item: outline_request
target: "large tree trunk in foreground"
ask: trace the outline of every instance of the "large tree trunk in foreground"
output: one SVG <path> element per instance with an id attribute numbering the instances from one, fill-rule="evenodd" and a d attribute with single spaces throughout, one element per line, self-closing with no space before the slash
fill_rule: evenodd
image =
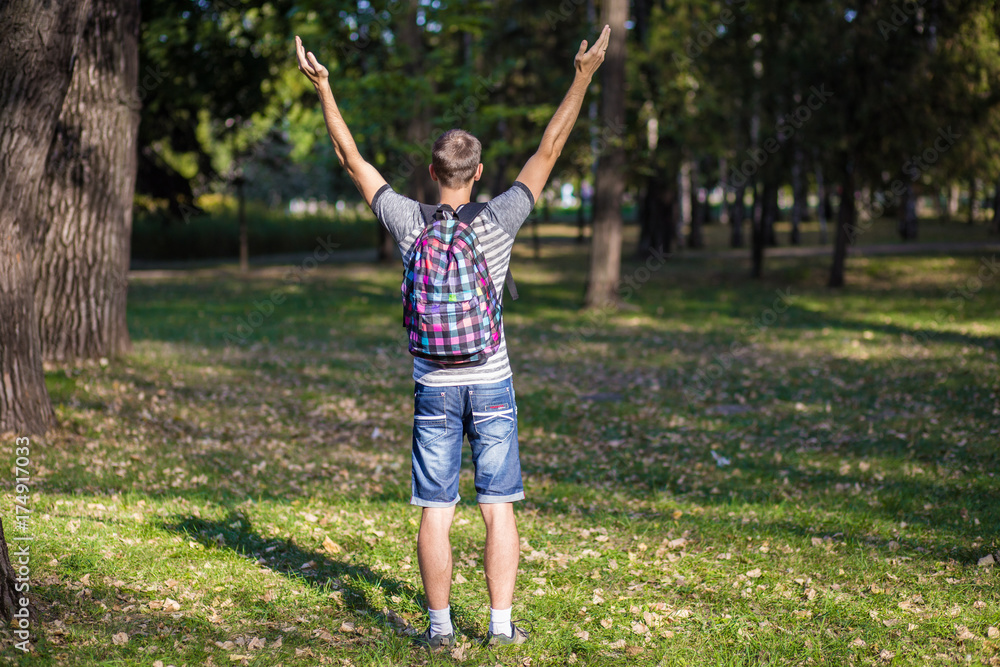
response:
<path id="1" fill-rule="evenodd" d="M 89 6 L 89 0 L 50 2 L 46 0 L 22 0 L 0 4 L 0 372 L 0 432 L 44 433 L 54 422 L 54 415 L 44 382 L 39 332 L 34 303 L 33 269 L 34 241 L 37 237 L 35 207 L 49 144 L 71 77 L 71 58 L 76 48 L 83 18 Z"/>
<path id="2" fill-rule="evenodd" d="M 616 307 L 619 302 L 617 287 L 621 275 L 622 220 L 621 205 L 624 187 L 625 153 L 621 141 L 625 118 L 625 67 L 626 35 L 625 22 L 628 18 L 629 0 L 606 0 L 602 5 L 600 25 L 611 25 L 612 31 L 602 70 L 602 120 L 605 126 L 613 129 L 607 148 L 599 160 L 596 184 L 596 205 L 592 233 L 590 271 L 585 303 L 588 308 Z"/>
<path id="3" fill-rule="evenodd" d="M 848 245 L 853 242 L 855 235 L 855 217 L 856 213 L 854 191 L 855 186 L 852 165 L 847 165 L 844 170 L 841 197 L 835 239 L 833 259 L 828 285 L 830 287 L 842 287 L 845 283 L 845 268 Z"/>
<path id="4" fill-rule="evenodd" d="M 138 106 L 123 101 L 137 99 L 139 6 L 137 0 L 95 0 L 85 25 L 73 76 L 52 139 L 36 212 L 45 239 L 35 262 L 35 304 L 40 325 L 43 358 L 56 361 L 114 356 L 128 351 L 131 345 L 126 323 L 127 278 L 137 161 Z"/>
<path id="5" fill-rule="evenodd" d="M 16 589 L 16 573 L 10 561 L 2 519 L 0 517 L 0 617 L 8 624 L 13 617 L 14 613 L 20 609 L 18 602 L 22 596 Z"/>

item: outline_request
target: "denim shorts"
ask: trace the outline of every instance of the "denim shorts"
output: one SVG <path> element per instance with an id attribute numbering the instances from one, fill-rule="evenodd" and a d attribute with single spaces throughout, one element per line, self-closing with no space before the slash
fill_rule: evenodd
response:
<path id="1" fill-rule="evenodd" d="M 503 503 L 524 499 L 518 446 L 517 415 L 512 379 L 497 383 L 439 387 L 432 387 L 416 383 L 414 397 L 414 420 L 412 450 L 412 491 L 411 504 L 424 507 L 451 507 L 460 501 L 458 490 L 464 437 L 468 436 L 475 472 L 475 485 L 478 503 Z"/>

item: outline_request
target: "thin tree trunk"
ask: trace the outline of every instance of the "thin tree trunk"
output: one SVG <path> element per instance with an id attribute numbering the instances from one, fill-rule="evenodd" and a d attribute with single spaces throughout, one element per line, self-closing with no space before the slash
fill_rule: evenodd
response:
<path id="1" fill-rule="evenodd" d="M 672 186 L 669 176 L 665 175 L 662 169 L 658 169 L 656 173 L 648 178 L 643 200 L 640 236 L 636 255 L 642 260 L 653 255 L 653 251 L 670 254 L 674 230 L 673 209 L 677 190 Z"/>
<path id="2" fill-rule="evenodd" d="M 775 184 L 773 187 L 764 189 L 768 195 L 764 202 L 764 209 L 765 213 L 763 230 L 765 235 L 765 242 L 770 247 L 778 247 L 778 243 L 775 230 L 775 224 L 778 220 L 780 214 L 780 210 L 778 202 L 778 188 Z"/>
<path id="3" fill-rule="evenodd" d="M 721 190 L 722 194 L 722 201 L 720 207 L 719 216 L 718 220 L 721 225 L 725 226 L 730 224 L 730 217 L 728 197 L 728 192 L 725 181 L 728 170 L 728 161 L 724 158 L 719 158 L 719 177 L 718 186 Z"/>
<path id="4" fill-rule="evenodd" d="M 960 202 L 960 189 L 958 183 L 951 183 L 948 187 L 947 216 L 948 221 L 953 220 L 958 217 Z"/>
<path id="5" fill-rule="evenodd" d="M 54 424 L 54 414 L 44 381 L 40 337 L 34 302 L 34 242 L 39 233 L 35 208 L 50 140 L 71 79 L 71 57 L 76 49 L 83 20 L 89 7 L 89 0 L 56 2 L 43 0 L 0 3 L 0 203 L 0 314 L 0 432 L 43 433 Z"/>
<path id="6" fill-rule="evenodd" d="M 137 0 L 94 0 L 83 33 L 73 76 L 52 138 L 37 213 L 44 230 L 44 241 L 35 265 L 35 302 L 40 325 L 43 357 L 48 360 L 109 357 L 129 351 L 131 344 L 126 323 L 127 277 L 129 263 L 133 202 L 138 158 L 137 147 L 139 108 L 121 101 L 134 99 L 138 80 L 139 6 Z"/>
<path id="7" fill-rule="evenodd" d="M 819 225 L 820 239 L 820 243 L 826 245 L 828 233 L 827 228 L 829 197 L 825 184 L 822 166 L 817 163 L 815 173 L 817 184 L 817 217 Z"/>
<path id="8" fill-rule="evenodd" d="M 771 195 L 770 191 L 773 186 L 766 183 L 759 187 L 755 183 L 753 209 L 751 221 L 751 243 L 752 277 L 759 279 L 763 276 L 764 251 L 766 240 L 767 202 Z"/>
<path id="9" fill-rule="evenodd" d="M 623 219 L 620 211 L 624 187 L 625 151 L 619 137 L 615 137 L 599 160 L 596 187 L 596 203 L 591 246 L 590 274 L 585 301 L 586 306 L 592 308 L 616 307 L 619 303 L 617 288 L 620 276 Z M 612 33 L 602 70 L 602 120 L 606 127 L 623 128 L 625 119 L 625 70 L 626 36 L 625 23 L 628 18 L 629 6 L 628 0 L 607 0 L 602 3 L 600 24 L 612 26 Z"/>
<path id="10" fill-rule="evenodd" d="M 731 229 L 730 238 L 730 245 L 734 248 L 739 248 L 744 246 L 744 237 L 743 228 L 746 215 L 746 209 L 744 200 L 746 192 L 746 185 L 743 185 L 735 190 L 735 195 L 730 218 Z"/>
<path id="11" fill-rule="evenodd" d="M 994 233 L 1000 234 L 1000 177 L 998 177 L 995 187 L 993 202 L 993 228 Z"/>
<path id="12" fill-rule="evenodd" d="M 916 195 L 912 183 L 908 183 L 900 201 L 898 216 L 898 231 L 902 240 L 913 240 L 917 238 L 916 199 Z"/>
<path id="13" fill-rule="evenodd" d="M 675 236 L 678 248 L 687 246 L 685 230 L 691 230 L 692 218 L 692 193 L 694 189 L 692 183 L 692 174 L 694 167 L 690 159 L 684 159 L 681 163 L 678 175 L 678 216 Z"/>
<path id="14" fill-rule="evenodd" d="M 245 178 L 238 175 L 234 181 L 237 197 L 238 244 L 239 248 L 239 269 L 241 273 L 247 273 L 249 270 L 249 237 L 245 203 Z"/>
<path id="15" fill-rule="evenodd" d="M 801 233 L 800 226 L 806 206 L 806 191 L 804 186 L 803 169 L 803 154 L 800 148 L 796 147 L 792 167 L 793 204 L 791 214 L 791 228 L 790 241 L 791 245 L 799 245 L 801 241 Z"/>
<path id="16" fill-rule="evenodd" d="M 855 207 L 853 166 L 849 164 L 844 169 L 842 190 L 835 239 L 833 259 L 828 287 L 842 287 L 845 283 L 845 267 L 848 244 L 852 242 L 855 236 Z"/>
<path id="17" fill-rule="evenodd" d="M 690 198 L 690 232 L 688 242 L 688 247 L 696 249 L 704 247 L 703 234 L 703 227 L 707 205 L 707 201 L 703 204 L 700 200 L 701 176 L 697 161 L 691 161 Z"/>
<path id="18" fill-rule="evenodd" d="M 979 213 L 979 203 L 978 199 L 980 187 L 980 179 L 972 178 L 969 182 L 969 214 L 967 222 L 970 225 L 974 225 Z"/>

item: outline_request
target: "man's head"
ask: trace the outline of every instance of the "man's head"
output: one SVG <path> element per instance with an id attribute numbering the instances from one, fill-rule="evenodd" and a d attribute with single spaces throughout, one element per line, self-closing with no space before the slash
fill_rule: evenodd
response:
<path id="1" fill-rule="evenodd" d="M 453 129 L 444 133 L 435 141 L 432 152 L 431 176 L 443 187 L 451 189 L 458 189 L 468 185 L 481 174 L 481 142 L 465 130 Z"/>

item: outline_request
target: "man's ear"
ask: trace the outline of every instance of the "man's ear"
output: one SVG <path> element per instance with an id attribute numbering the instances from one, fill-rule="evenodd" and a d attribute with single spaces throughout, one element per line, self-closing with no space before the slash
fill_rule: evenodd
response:
<path id="1" fill-rule="evenodd" d="M 430 164 L 428 167 L 430 177 L 433 181 L 437 182 L 438 180 L 433 164 Z"/>
<path id="2" fill-rule="evenodd" d="M 478 166 L 475 174 L 473 180 L 476 181 L 480 180 L 482 175 L 483 169 L 483 163 L 480 163 Z"/>

